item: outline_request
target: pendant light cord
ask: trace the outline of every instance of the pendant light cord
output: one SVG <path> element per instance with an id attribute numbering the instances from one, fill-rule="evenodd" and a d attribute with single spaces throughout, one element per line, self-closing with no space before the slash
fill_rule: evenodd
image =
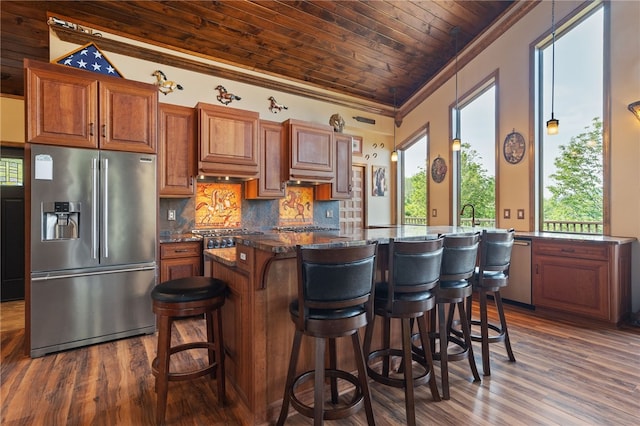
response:
<path id="1" fill-rule="evenodd" d="M 554 117 L 554 104 L 555 82 L 555 0 L 552 0 L 552 87 L 551 104 L 551 108 L 552 120 Z"/>

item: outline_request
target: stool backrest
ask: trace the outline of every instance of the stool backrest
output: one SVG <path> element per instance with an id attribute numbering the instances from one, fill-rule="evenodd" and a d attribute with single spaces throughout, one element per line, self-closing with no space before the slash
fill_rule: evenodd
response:
<path id="1" fill-rule="evenodd" d="M 467 280 L 474 275 L 478 251 L 480 232 L 470 234 L 445 234 L 443 237 L 443 252 L 440 281 L 456 281 Z"/>
<path id="2" fill-rule="evenodd" d="M 297 246 L 298 286 L 298 301 L 301 313 L 309 309 L 341 309 L 364 304 L 368 304 L 367 309 L 372 313 L 372 307 L 377 248 L 377 242 L 372 242 L 361 246 L 347 247 L 313 248 Z M 299 315 L 299 319 L 303 321 L 305 315 Z"/>
<path id="3" fill-rule="evenodd" d="M 515 232 L 513 228 L 506 231 L 490 231 L 484 230 L 482 234 L 480 246 L 480 254 L 479 269 L 482 274 L 483 271 L 502 272 L 508 273 L 510 264 L 511 254 L 514 241 L 514 236 Z"/>
<path id="4" fill-rule="evenodd" d="M 389 266 L 390 270 L 389 279 L 389 299 L 393 301 L 395 293 L 404 293 L 423 292 L 433 289 L 439 281 L 443 250 L 443 238 L 418 241 L 398 241 L 390 238 L 389 247 Z"/>

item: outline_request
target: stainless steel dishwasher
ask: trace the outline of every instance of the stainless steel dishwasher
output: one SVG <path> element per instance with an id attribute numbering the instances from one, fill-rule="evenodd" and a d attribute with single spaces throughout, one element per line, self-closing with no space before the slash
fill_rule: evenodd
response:
<path id="1" fill-rule="evenodd" d="M 527 239 L 520 239 L 516 238 L 512 250 L 509 281 L 508 286 L 499 291 L 503 299 L 532 307 L 531 268 L 531 240 Z"/>

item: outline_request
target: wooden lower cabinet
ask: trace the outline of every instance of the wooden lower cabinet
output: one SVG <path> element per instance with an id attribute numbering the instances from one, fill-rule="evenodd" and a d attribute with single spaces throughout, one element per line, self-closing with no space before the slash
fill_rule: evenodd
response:
<path id="1" fill-rule="evenodd" d="M 578 243 L 548 240 L 533 240 L 533 303 L 536 308 L 548 309 L 618 324 L 631 312 L 631 244 L 624 244 L 601 242 L 588 242 L 582 241 Z"/>
<path id="2" fill-rule="evenodd" d="M 193 276 L 202 276 L 202 243 L 198 241 L 195 242 L 164 243 L 160 245 L 160 282 L 164 282 L 169 280 Z"/>

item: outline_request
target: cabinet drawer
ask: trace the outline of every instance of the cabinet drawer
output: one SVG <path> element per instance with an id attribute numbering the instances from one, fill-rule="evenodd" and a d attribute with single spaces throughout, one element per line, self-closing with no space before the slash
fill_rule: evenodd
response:
<path id="1" fill-rule="evenodd" d="M 569 257 L 589 259 L 604 260 L 608 260 L 608 245 L 606 244 L 583 243 L 545 242 L 539 242 L 535 241 L 533 245 L 534 253 L 555 256 Z"/>
<path id="2" fill-rule="evenodd" d="M 200 257 L 202 254 L 202 248 L 200 242 L 183 242 L 181 243 L 165 243 L 160 245 L 160 249 L 161 259 L 175 258 L 194 257 Z"/>
<path id="3" fill-rule="evenodd" d="M 236 264 L 238 268 L 250 272 L 253 266 L 254 248 L 242 245 L 238 245 L 236 248 Z"/>

